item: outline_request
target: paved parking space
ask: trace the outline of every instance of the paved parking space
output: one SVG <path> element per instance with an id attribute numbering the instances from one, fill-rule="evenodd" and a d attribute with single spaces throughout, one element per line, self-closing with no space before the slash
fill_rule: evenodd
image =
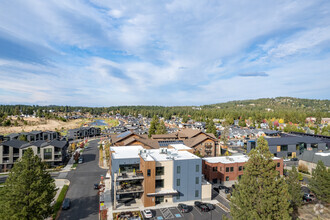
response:
<path id="1" fill-rule="evenodd" d="M 229 217 L 228 213 L 216 204 L 216 209 L 209 212 L 202 212 L 197 208 L 193 206 L 189 206 L 189 212 L 187 213 L 182 213 L 179 211 L 177 207 L 162 208 L 150 210 L 153 212 L 153 216 L 152 220 L 164 220 L 171 219 L 176 220 L 174 219 L 187 220 L 221 220 L 223 215 L 227 215 Z"/>

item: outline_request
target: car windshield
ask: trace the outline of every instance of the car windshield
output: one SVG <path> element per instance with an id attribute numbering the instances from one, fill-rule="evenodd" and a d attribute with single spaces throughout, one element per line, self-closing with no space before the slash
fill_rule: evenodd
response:
<path id="1" fill-rule="evenodd" d="M 146 215 L 147 214 L 151 214 L 151 211 L 149 210 L 145 210 Z"/>

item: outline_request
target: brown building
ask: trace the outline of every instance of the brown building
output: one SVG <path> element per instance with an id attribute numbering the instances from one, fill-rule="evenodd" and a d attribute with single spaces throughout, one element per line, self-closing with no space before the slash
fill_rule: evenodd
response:
<path id="1" fill-rule="evenodd" d="M 237 156 L 233 156 L 213 157 L 203 158 L 202 165 L 203 169 L 202 170 L 205 179 L 214 184 L 219 184 L 224 185 L 229 187 L 233 184 L 239 179 L 240 179 L 244 172 L 244 167 L 249 158 L 245 155 L 239 155 Z M 276 170 L 278 170 L 281 176 L 283 173 L 283 159 L 279 158 L 274 158 L 274 162 L 276 163 Z"/>
<path id="2" fill-rule="evenodd" d="M 209 133 L 205 133 L 199 130 L 191 129 L 183 129 L 175 133 L 167 134 L 152 135 L 149 139 L 147 135 L 139 135 L 129 131 L 118 135 L 111 135 L 111 141 L 114 146 L 125 146 L 140 145 L 147 149 L 157 149 L 163 147 L 167 147 L 172 144 L 183 144 L 193 149 L 195 153 L 197 150 L 201 156 L 212 156 L 219 155 L 220 149 L 217 149 L 218 145 L 217 139 L 214 135 Z"/>

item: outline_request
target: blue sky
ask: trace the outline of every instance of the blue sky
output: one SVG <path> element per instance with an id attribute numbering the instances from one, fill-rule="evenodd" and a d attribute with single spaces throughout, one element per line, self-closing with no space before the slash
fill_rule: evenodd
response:
<path id="1" fill-rule="evenodd" d="M 135 105 L 198 105 L 237 100 L 267 97 L 288 96 L 307 98 L 330 99 L 330 1 L 306 0 L 292 1 L 284 0 L 244 1 L 203 1 L 197 0 L 159 1 L 133 1 L 125 0 L 117 1 L 95 0 L 85 1 L 49 0 L 12 1 L 2 0 L 0 7 L 0 104 L 74 105 L 93 106 Z"/>

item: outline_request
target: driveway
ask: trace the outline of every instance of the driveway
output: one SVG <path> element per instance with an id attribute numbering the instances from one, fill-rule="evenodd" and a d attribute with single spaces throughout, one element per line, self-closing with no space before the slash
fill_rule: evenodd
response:
<path id="1" fill-rule="evenodd" d="M 78 164 L 77 169 L 72 171 L 68 173 L 67 178 L 71 182 L 66 198 L 70 198 L 71 202 L 71 208 L 68 210 L 62 210 L 59 219 L 63 220 L 82 219 L 91 219 L 95 220 L 98 219 L 99 202 L 99 198 L 97 192 L 94 188 L 94 183 L 99 183 L 101 174 L 105 176 L 107 170 L 99 168 L 98 164 L 99 152 L 97 146 L 98 139 L 93 141 L 89 142 L 89 147 L 83 151 L 84 163 L 82 164 Z"/>

